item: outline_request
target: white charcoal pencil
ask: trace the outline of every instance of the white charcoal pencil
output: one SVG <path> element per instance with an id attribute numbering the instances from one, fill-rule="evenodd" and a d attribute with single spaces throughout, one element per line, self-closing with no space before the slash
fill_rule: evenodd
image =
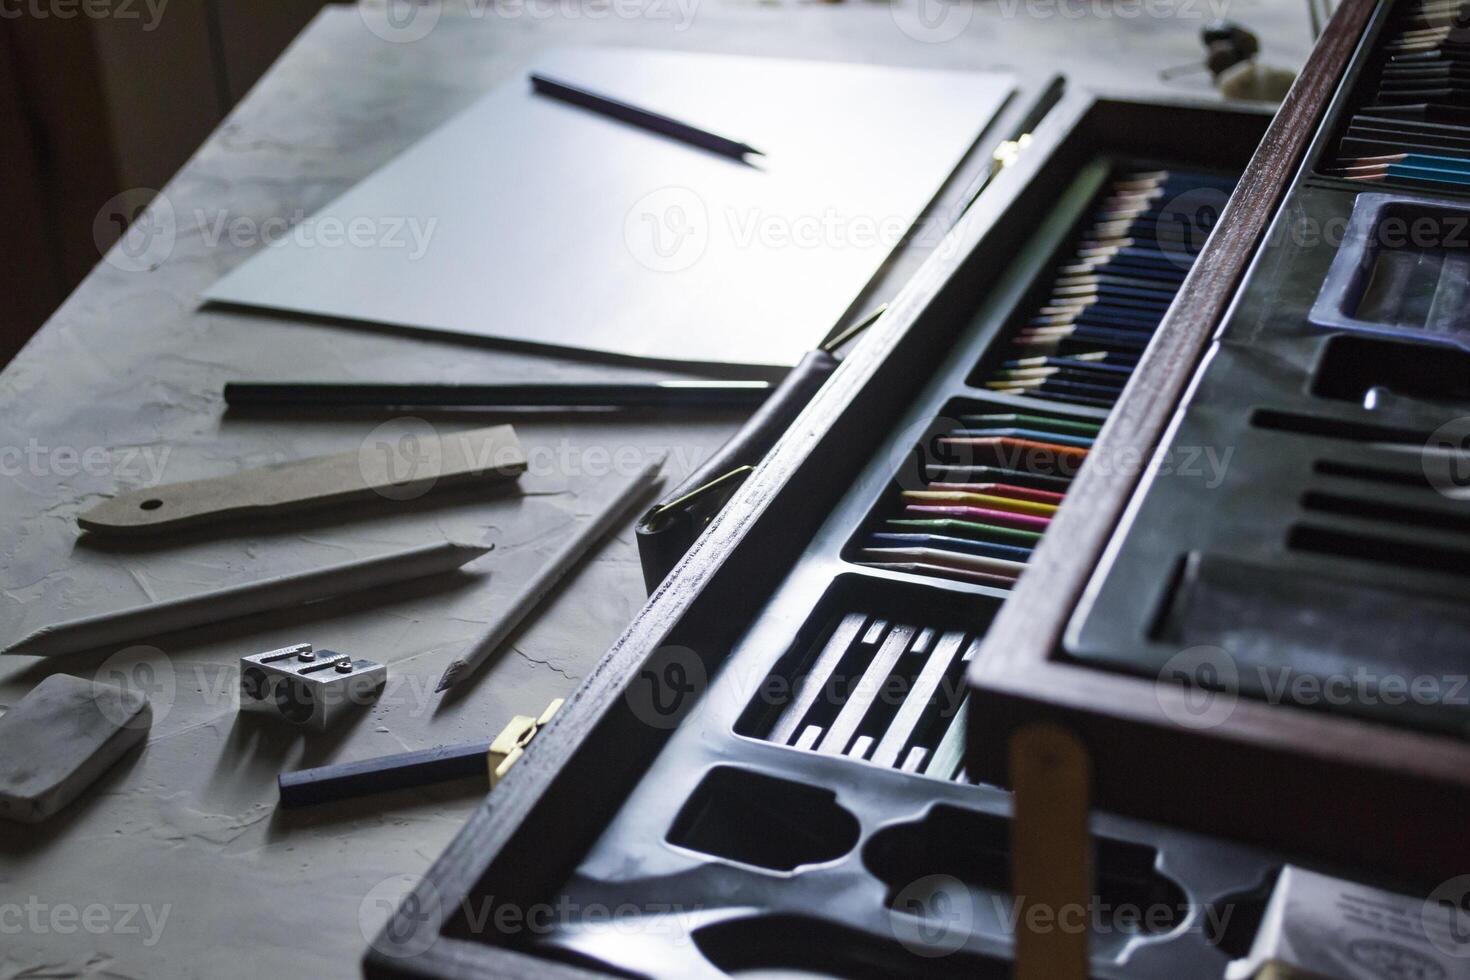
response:
<path id="1" fill-rule="evenodd" d="M 366 589 L 453 570 L 487 553 L 493 546 L 443 542 L 159 602 L 81 618 L 42 628 L 0 652 L 7 655 L 58 656 L 129 642 L 269 610 L 282 609 Z"/>

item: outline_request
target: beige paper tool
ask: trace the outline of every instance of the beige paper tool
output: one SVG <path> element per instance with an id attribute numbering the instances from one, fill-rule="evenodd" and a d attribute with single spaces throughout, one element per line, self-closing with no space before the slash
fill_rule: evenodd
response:
<path id="1" fill-rule="evenodd" d="M 511 426 L 504 425 L 464 432 L 436 434 L 431 431 L 403 441 L 365 442 L 358 450 L 244 471 L 230 476 L 151 487 L 121 494 L 78 516 L 79 527 L 98 535 L 134 535 L 194 526 L 222 520 L 280 514 L 359 499 L 413 499 L 435 487 L 480 480 L 511 480 L 526 471 L 527 459 Z"/>

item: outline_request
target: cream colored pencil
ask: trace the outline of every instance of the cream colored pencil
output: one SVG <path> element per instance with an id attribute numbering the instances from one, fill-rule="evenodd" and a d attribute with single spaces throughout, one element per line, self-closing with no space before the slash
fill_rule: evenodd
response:
<path id="1" fill-rule="evenodd" d="M 56 656 L 116 645 L 264 611 L 298 606 L 309 602 L 455 569 L 487 553 L 493 547 L 442 542 L 349 562 L 69 621 L 38 630 L 0 652 L 7 655 Z"/>

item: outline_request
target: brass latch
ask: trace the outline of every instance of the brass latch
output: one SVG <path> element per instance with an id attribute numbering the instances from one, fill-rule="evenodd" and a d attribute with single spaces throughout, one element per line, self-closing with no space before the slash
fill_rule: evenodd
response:
<path id="1" fill-rule="evenodd" d="M 488 753 L 488 763 L 490 783 L 492 790 L 522 755 L 541 728 L 548 724 L 563 704 L 565 699 L 553 700 L 539 717 L 515 716 L 491 743 Z"/>

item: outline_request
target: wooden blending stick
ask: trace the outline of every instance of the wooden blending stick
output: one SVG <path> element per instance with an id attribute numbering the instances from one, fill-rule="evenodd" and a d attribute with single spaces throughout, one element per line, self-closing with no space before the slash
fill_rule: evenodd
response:
<path id="1" fill-rule="evenodd" d="M 511 426 L 501 426 L 437 435 L 430 430 L 422 441 L 404 440 L 407 445 L 365 445 L 356 451 L 299 460 L 247 470 L 232 475 L 139 489 L 119 494 L 76 518 L 80 527 L 93 535 L 138 536 L 243 518 L 257 519 L 360 500 L 387 502 L 414 498 L 433 489 L 473 482 L 512 481 L 527 469 L 527 460 Z"/>
<path id="2" fill-rule="evenodd" d="M 56 656 L 120 644 L 268 610 L 287 608 L 343 594 L 453 570 L 485 554 L 494 547 L 447 542 L 421 546 L 397 552 L 225 588 L 209 592 L 82 618 L 40 629 L 0 652 L 7 655 Z"/>
<path id="3" fill-rule="evenodd" d="M 1089 975 L 1089 931 L 1032 926 L 1031 910 L 1036 907 L 1051 923 L 1059 922 L 1067 910 L 1086 910 L 1092 907 L 1094 859 L 1089 823 L 1092 763 L 1085 745 L 1069 730 L 1048 723 L 1032 723 L 1011 734 L 1008 754 L 1009 774 L 1014 793 L 1010 825 L 1012 890 L 1020 905 L 1018 922 L 1025 924 L 1015 931 L 1015 979 L 1020 980 L 1085 980 Z"/>
<path id="4" fill-rule="evenodd" d="M 489 630 L 466 654 L 449 665 L 435 691 L 445 691 L 465 678 L 496 652 L 515 629 L 595 543 L 602 539 L 634 504 L 638 503 L 657 483 L 664 460 L 660 456 L 633 476 L 616 485 L 601 509 L 565 541 L 559 549 L 513 599 L 510 608 L 503 613 Z"/>

